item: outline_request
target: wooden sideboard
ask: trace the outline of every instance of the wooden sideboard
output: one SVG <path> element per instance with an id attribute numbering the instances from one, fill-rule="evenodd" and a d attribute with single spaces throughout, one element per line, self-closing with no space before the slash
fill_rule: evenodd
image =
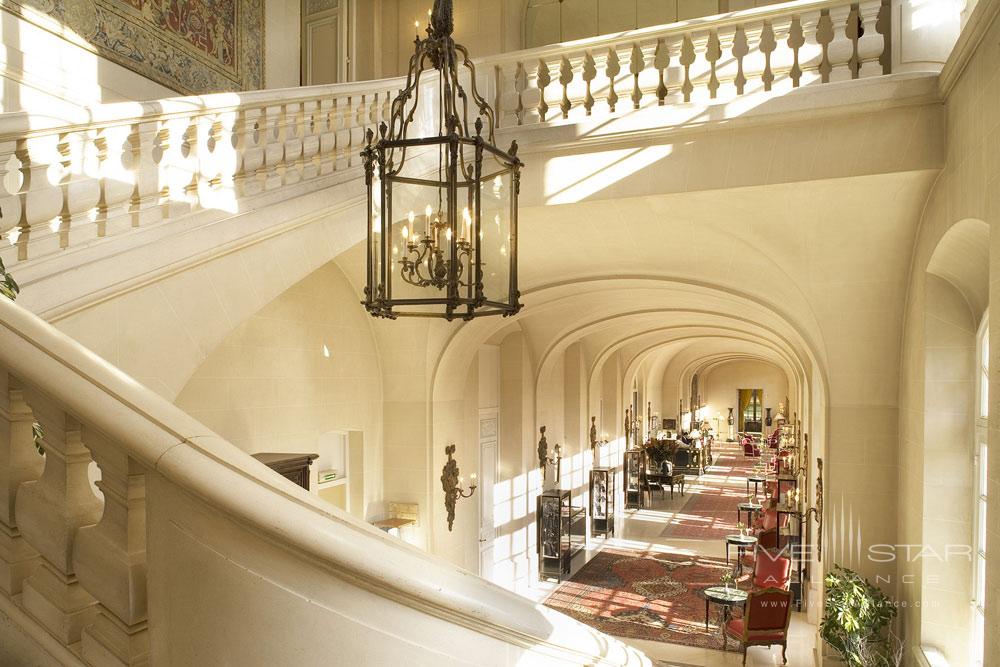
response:
<path id="1" fill-rule="evenodd" d="M 259 453 L 251 455 L 256 459 L 278 473 L 307 490 L 310 490 L 310 467 L 314 459 L 318 458 L 318 454 L 312 453 Z"/>

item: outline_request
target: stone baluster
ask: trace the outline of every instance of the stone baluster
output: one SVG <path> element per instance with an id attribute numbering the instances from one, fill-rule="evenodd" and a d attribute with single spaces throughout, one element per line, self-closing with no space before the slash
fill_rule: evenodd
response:
<path id="1" fill-rule="evenodd" d="M 134 228 L 161 221 L 164 216 L 164 210 L 161 204 L 162 192 L 165 184 L 161 183 L 161 163 L 163 159 L 163 141 L 166 137 L 166 130 L 153 120 L 132 125 L 129 139 L 130 147 L 126 154 L 126 166 L 131 168 L 135 181 L 129 204 L 130 222 Z"/>
<path id="2" fill-rule="evenodd" d="M 263 114 L 261 120 L 261 139 L 264 150 L 263 185 L 265 190 L 272 190 L 280 187 L 283 181 L 285 140 L 286 127 L 283 116 L 284 106 L 270 106 L 263 109 Z"/>
<path id="3" fill-rule="evenodd" d="M 657 72 L 658 82 L 656 90 L 657 105 L 663 106 L 669 91 L 666 81 L 666 75 L 665 71 L 669 67 L 670 59 L 669 51 L 664 40 L 660 39 L 656 44 L 653 60 L 653 66 Z"/>
<path id="4" fill-rule="evenodd" d="M 761 73 L 761 79 L 764 91 L 770 91 L 776 78 L 772 66 L 772 56 L 777 47 L 774 30 L 771 22 L 764 22 L 757 43 L 759 51 L 764 55 L 764 67 Z"/>
<path id="5" fill-rule="evenodd" d="M 683 67 L 683 82 L 681 85 L 681 90 L 684 102 L 690 102 L 694 88 L 691 68 L 695 61 L 696 55 L 695 47 L 690 35 L 684 35 L 680 55 L 680 63 Z"/>
<path id="6" fill-rule="evenodd" d="M 84 225 L 89 226 L 93 233 L 85 236 L 97 237 L 96 227 L 91 224 L 95 221 L 101 194 L 99 176 L 100 166 L 95 130 L 81 130 L 60 134 L 57 148 L 61 157 L 59 180 L 62 191 L 63 206 L 59 216 L 58 229 L 58 250 L 69 247 L 71 230 L 77 230 Z"/>
<path id="7" fill-rule="evenodd" d="M 716 77 L 718 81 L 717 96 L 728 100 L 736 95 L 736 78 L 739 71 L 739 59 L 734 53 L 737 29 L 734 25 L 720 29 L 716 34 L 719 43 L 720 55 L 719 61 L 714 64 Z"/>
<path id="8" fill-rule="evenodd" d="M 595 101 L 592 89 L 592 83 L 597 74 L 597 67 L 591 52 L 587 51 L 584 55 L 581 77 L 585 85 L 585 92 L 583 101 L 583 105 L 586 115 L 590 117 Z"/>
<path id="9" fill-rule="evenodd" d="M 710 86 L 713 75 L 712 65 L 709 59 L 709 42 L 712 35 L 712 31 L 697 31 L 690 34 L 690 39 L 693 50 L 693 58 L 689 68 L 689 77 L 692 88 L 689 101 L 705 102 L 711 98 Z"/>
<path id="10" fill-rule="evenodd" d="M 773 78 L 771 89 L 785 93 L 790 91 L 794 86 L 792 75 L 792 71 L 795 64 L 795 51 L 788 41 L 792 27 L 792 17 L 786 16 L 773 19 L 771 23 L 775 47 L 770 57 L 770 67 Z"/>
<path id="11" fill-rule="evenodd" d="M 357 105 L 350 131 L 350 146 L 348 156 L 348 166 L 353 166 L 360 163 L 360 152 L 361 148 L 365 143 L 365 130 L 368 126 L 368 117 L 366 111 L 366 98 L 362 94 L 357 101 Z M 374 132 L 378 128 L 373 128 Z"/>
<path id="12" fill-rule="evenodd" d="M 710 99 L 716 99 L 718 95 L 720 84 L 718 71 L 723 54 L 722 42 L 717 31 L 712 30 L 709 34 L 706 44 L 705 57 L 707 64 L 709 74 L 706 86 Z"/>
<path id="13" fill-rule="evenodd" d="M 822 79 L 820 68 L 823 58 L 823 49 L 818 40 L 819 27 L 821 16 L 819 12 L 809 12 L 799 16 L 802 35 L 802 44 L 799 48 L 798 55 L 798 62 L 801 73 L 799 80 L 799 86 L 809 85 Z"/>
<path id="14" fill-rule="evenodd" d="M 319 101 L 318 118 L 318 164 L 319 174 L 324 175 L 334 172 L 336 157 L 335 98 L 325 98 Z"/>
<path id="15" fill-rule="evenodd" d="M 320 174 L 319 154 L 321 133 L 324 120 L 321 112 L 319 100 L 312 100 L 302 103 L 303 123 L 302 148 L 302 178 L 306 180 L 315 178 Z"/>
<path id="16" fill-rule="evenodd" d="M 192 135 L 194 129 L 191 117 L 179 117 L 160 121 L 157 139 L 161 156 L 158 165 L 160 188 L 160 201 L 165 219 L 174 218 L 185 214 L 190 211 L 191 205 L 190 199 L 192 186 L 196 188 L 194 161 L 191 157 L 196 151 Z"/>
<path id="17" fill-rule="evenodd" d="M 238 160 L 237 168 L 234 177 L 234 185 L 237 196 L 253 195 L 262 191 L 264 174 L 266 172 L 264 138 L 265 109 L 259 107 L 241 110 L 234 128 L 232 138 Z"/>
<path id="18" fill-rule="evenodd" d="M 856 50 L 857 77 L 866 78 L 883 74 L 883 68 L 881 60 L 885 45 L 885 37 L 880 31 L 879 21 L 883 10 L 880 0 L 870 0 L 859 4 L 860 34 L 857 41 Z"/>
<path id="19" fill-rule="evenodd" d="M 620 73 L 621 69 L 619 56 L 617 51 L 613 47 L 608 49 L 605 62 L 605 75 L 608 81 L 608 86 L 606 99 L 610 113 L 615 112 L 617 102 L 619 97 L 615 89 L 616 79 Z"/>
<path id="20" fill-rule="evenodd" d="M 193 209 L 202 208 L 211 208 L 217 205 L 216 196 L 221 177 L 219 156 L 216 152 L 220 128 L 215 114 L 202 114 L 192 118 L 187 138 L 189 145 L 188 161 L 192 169 L 192 177 L 185 189 L 186 197 L 191 203 Z"/>
<path id="21" fill-rule="evenodd" d="M 562 96 L 560 104 L 560 108 L 563 118 L 567 119 L 572 108 L 572 102 L 570 97 L 569 88 L 574 78 L 574 74 L 573 67 L 568 57 L 565 56 L 561 59 L 559 71 L 559 82 L 562 87 Z"/>
<path id="22" fill-rule="evenodd" d="M 514 91 L 516 95 L 515 116 L 518 125 L 524 125 L 527 108 L 525 104 L 525 95 L 528 88 L 528 77 L 527 72 L 522 62 L 517 62 L 515 68 L 513 80 Z"/>
<path id="23" fill-rule="evenodd" d="M 828 16 L 830 22 L 831 40 L 827 45 L 826 53 L 829 70 L 827 81 L 832 82 L 848 80 L 852 79 L 851 62 L 855 47 L 855 40 L 857 33 L 857 20 L 855 11 L 849 5 L 830 8 Z"/>
<path id="24" fill-rule="evenodd" d="M 47 397 L 27 389 L 26 394 L 27 402 L 42 430 L 41 444 L 45 451 L 45 467 L 40 479 L 23 483 L 17 492 L 15 514 L 17 524 L 28 543 L 39 552 L 43 560 L 30 576 L 22 582 L 22 606 L 53 635 L 66 645 L 80 641 L 82 628 L 92 622 L 97 612 L 96 600 L 82 587 L 75 574 L 72 559 L 73 544 L 78 528 L 96 523 L 100 516 L 102 501 L 93 493 L 88 476 L 90 454 L 82 442 L 80 424 Z"/>
<path id="25" fill-rule="evenodd" d="M 797 16 L 792 19 L 790 26 L 786 44 L 793 55 L 793 61 L 792 66 L 789 72 L 789 76 L 793 87 L 799 87 L 801 83 L 803 70 L 799 59 L 803 56 L 802 47 L 805 43 L 804 31 L 800 17 Z"/>
<path id="26" fill-rule="evenodd" d="M 200 196 L 204 207 L 224 210 L 231 209 L 236 196 L 236 176 L 242 167 L 241 152 L 235 135 L 237 126 L 241 123 L 242 113 L 236 109 L 213 115 L 212 122 L 208 129 L 209 138 L 206 147 L 213 163 L 210 169 L 202 166 L 202 178 L 208 187 L 204 188 Z"/>
<path id="27" fill-rule="evenodd" d="M 39 562 L 38 552 L 30 546 L 20 533 L 15 516 L 17 490 L 22 483 L 35 480 L 41 475 L 45 460 L 34 445 L 32 427 L 34 419 L 30 409 L 24 401 L 21 387 L 5 372 L 0 372 L 0 589 L 9 597 L 20 593 L 23 580 L 30 575 Z"/>
<path id="28" fill-rule="evenodd" d="M 22 210 L 20 193 L 23 183 L 23 175 L 21 169 L 21 163 L 16 154 L 18 141 L 2 141 L 0 145 L 0 233 L 4 238 L 9 237 L 11 242 L 16 242 L 21 230 L 21 214 Z M 9 247 L 8 243 L 0 243 L 0 250 Z"/>
<path id="29" fill-rule="evenodd" d="M 539 122 L 544 122 L 548 121 L 547 114 L 549 107 L 546 97 L 546 90 L 551 81 L 551 74 L 548 64 L 544 60 L 540 59 L 537 66 L 535 80 L 536 84 L 536 88 L 539 92 L 538 112 Z"/>
<path id="30" fill-rule="evenodd" d="M 684 96 L 683 87 L 686 76 L 686 69 L 681 61 L 685 40 L 684 35 L 668 36 L 664 42 L 666 66 L 665 86 L 667 90 L 663 103 L 677 103 L 683 100 Z"/>
<path id="31" fill-rule="evenodd" d="M 284 145 L 284 168 L 283 183 L 288 186 L 302 181 L 303 161 L 303 121 L 302 106 L 299 102 L 283 105 L 281 114 L 285 124 Z"/>
<path id="32" fill-rule="evenodd" d="M 344 170 L 349 166 L 351 143 L 351 137 L 350 126 L 351 122 L 350 111 L 352 102 L 350 97 L 340 98 L 335 100 L 336 105 L 334 114 L 336 131 L 336 170 Z"/>
<path id="33" fill-rule="evenodd" d="M 97 151 L 100 191 L 96 217 L 97 229 L 97 236 L 101 237 L 121 233 L 132 227 L 129 207 L 131 197 L 136 185 L 136 178 L 132 171 L 133 160 L 132 125 L 117 125 L 102 129 L 95 140 Z"/>
<path id="34" fill-rule="evenodd" d="M 19 259 L 24 260 L 29 259 L 29 244 L 33 247 L 44 240 L 46 236 L 52 238 L 52 228 L 63 208 L 63 193 L 59 183 L 61 176 L 61 157 L 58 149 L 59 139 L 58 135 L 52 134 L 28 138 L 19 140 L 16 154 L 22 165 L 21 169 L 23 176 L 21 200 L 23 209 L 22 216 L 21 233 L 18 239 Z M 39 254 L 31 250 L 32 256 Z"/>
<path id="35" fill-rule="evenodd" d="M 629 59 L 629 71 L 633 78 L 633 83 L 631 97 L 633 104 L 633 109 L 639 109 L 641 104 L 643 94 L 640 83 L 640 77 L 646 66 L 645 57 L 642 50 L 637 43 L 632 46 Z"/>
<path id="36" fill-rule="evenodd" d="M 104 496 L 104 510 L 98 524 L 79 529 L 75 539 L 72 562 L 79 581 L 99 602 L 96 619 L 82 630 L 81 653 L 89 665 L 147 665 L 149 657 L 149 643 L 147 625 L 145 480 L 145 471 L 128 457 L 124 449 L 97 431 L 84 427 L 82 436 L 101 471 L 101 479 L 97 484 Z"/>
<path id="37" fill-rule="evenodd" d="M 750 53 L 749 42 L 746 32 L 743 26 L 738 26 L 733 36 L 733 42 L 731 51 L 735 68 L 735 72 L 733 72 L 733 88 L 736 95 L 743 95 L 747 90 L 746 86 L 747 82 L 746 69 L 747 57 Z"/>
<path id="38" fill-rule="evenodd" d="M 521 124 L 523 117 L 523 100 L 521 92 L 517 90 L 516 82 L 517 76 L 517 69 L 521 67 L 521 63 L 502 63 L 495 66 L 496 88 L 496 111 L 498 123 L 502 128 Z"/>

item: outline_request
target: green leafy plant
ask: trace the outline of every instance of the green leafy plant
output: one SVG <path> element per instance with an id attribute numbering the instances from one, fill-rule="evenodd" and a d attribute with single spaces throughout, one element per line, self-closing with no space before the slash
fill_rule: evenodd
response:
<path id="1" fill-rule="evenodd" d="M 824 613 L 820 626 L 820 633 L 824 641 L 837 651 L 845 662 L 852 667 L 898 667 L 902 656 L 902 643 L 892 631 L 891 626 L 897 611 L 891 600 L 878 588 L 852 570 L 835 565 L 834 569 L 825 576 L 826 595 Z"/>
<path id="2" fill-rule="evenodd" d="M 0 295 L 1 295 L 11 300 L 15 300 L 20 290 L 19 286 L 11 275 L 7 271 L 3 263 L 2 259 L 0 259 Z"/>

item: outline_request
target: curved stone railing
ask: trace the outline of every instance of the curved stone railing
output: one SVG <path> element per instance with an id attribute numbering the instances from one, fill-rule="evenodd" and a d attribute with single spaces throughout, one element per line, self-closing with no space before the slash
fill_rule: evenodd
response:
<path id="1" fill-rule="evenodd" d="M 470 659 L 481 665 L 648 665 L 646 657 L 618 641 L 413 548 L 330 507 L 299 487 L 278 478 L 256 461 L 18 305 L 0 297 L 0 488 L 0 598 L 33 621 L 21 628 L 40 643 L 67 647 L 89 665 L 134 664 L 325 664 L 333 657 L 344 664 L 467 664 Z M 95 494 L 87 472 L 92 459 L 101 471 Z M 41 437 L 33 440 L 33 423 L 40 425 Z"/>
<path id="2" fill-rule="evenodd" d="M 491 58 L 482 64 L 495 67 L 495 104 L 503 127 L 555 121 L 574 121 L 595 115 L 620 114 L 649 106 L 722 102 L 760 92 L 783 92 L 813 83 L 825 83 L 885 74 L 890 66 L 885 39 L 890 27 L 889 5 L 879 0 L 802 0 L 558 45 Z"/>

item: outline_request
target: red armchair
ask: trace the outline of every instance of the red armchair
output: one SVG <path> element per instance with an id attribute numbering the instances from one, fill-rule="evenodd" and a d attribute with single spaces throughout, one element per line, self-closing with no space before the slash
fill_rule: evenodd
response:
<path id="1" fill-rule="evenodd" d="M 760 450 L 759 448 L 750 437 L 746 436 L 741 441 L 745 456 L 752 457 L 760 457 Z"/>
<path id="2" fill-rule="evenodd" d="M 777 551 L 770 551 L 764 548 L 759 548 L 756 555 L 752 583 L 754 589 L 778 588 L 784 590 L 788 590 L 790 585 L 791 565 L 790 558 L 783 556 Z"/>
<path id="3" fill-rule="evenodd" d="M 776 588 L 769 588 L 758 591 L 751 592 L 747 600 L 743 618 L 730 620 L 724 627 L 724 650 L 730 636 L 742 645 L 743 653 L 743 663 L 745 667 L 747 650 L 751 646 L 763 646 L 782 645 L 782 663 L 787 665 L 787 638 L 791 609 L 791 592 Z"/>

